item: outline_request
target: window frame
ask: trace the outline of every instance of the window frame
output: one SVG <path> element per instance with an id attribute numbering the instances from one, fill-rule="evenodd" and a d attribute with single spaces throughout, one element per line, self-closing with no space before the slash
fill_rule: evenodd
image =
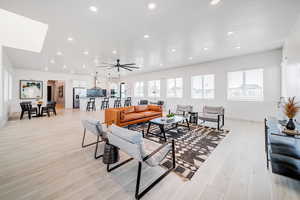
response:
<path id="1" fill-rule="evenodd" d="M 134 97 L 140 98 L 145 96 L 144 89 L 144 82 L 142 81 L 138 81 L 134 83 Z M 139 87 L 140 92 L 139 90 L 137 94 L 136 88 L 137 90 L 137 83 L 139 86 Z"/>
<path id="2" fill-rule="evenodd" d="M 199 75 L 191 76 L 191 99 L 206 99 L 210 100 L 215 99 L 215 74 L 203 74 Z M 197 78 L 195 77 L 200 77 L 201 79 L 202 87 L 201 91 L 202 89 L 202 97 L 197 97 L 193 96 L 193 89 L 194 91 L 193 84 L 193 78 Z M 213 78 L 213 97 L 209 98 L 211 97 L 204 97 L 206 96 L 205 93 L 205 77 L 207 77 L 208 76 L 212 76 Z"/>
<path id="3" fill-rule="evenodd" d="M 169 98 L 183 98 L 183 89 L 184 91 L 183 78 L 181 77 L 177 77 L 173 78 L 168 78 L 166 81 L 166 97 Z M 169 90 L 168 84 L 169 80 L 174 80 L 175 88 L 177 85 L 177 79 L 181 79 L 181 94 L 179 95 L 178 96 L 176 91 L 178 90 L 173 91 L 175 92 L 175 95 L 174 96 L 170 96 L 169 92 L 168 94 L 168 88 Z"/>
<path id="4" fill-rule="evenodd" d="M 148 86 L 147 84 L 148 90 L 148 97 L 151 98 L 160 98 L 161 94 L 161 82 L 158 78 L 157 80 L 152 80 L 148 81 Z M 150 90 L 150 83 L 153 82 L 154 84 L 154 90 L 152 90 L 157 92 L 154 96 L 153 94 Z"/>
<path id="5" fill-rule="evenodd" d="M 227 91 L 226 89 L 227 95 L 227 100 L 230 101 L 241 101 L 258 102 L 263 102 L 264 100 L 264 68 L 260 67 L 262 68 L 257 68 L 243 69 L 232 71 L 228 71 L 227 74 Z M 243 83 L 242 86 L 245 86 L 246 84 L 246 72 L 250 71 L 254 71 L 255 70 L 261 70 L 262 74 L 262 95 L 261 97 L 251 98 L 240 97 L 238 98 L 230 98 L 229 95 L 229 73 L 240 72 L 242 72 L 243 76 L 242 79 Z M 247 90 L 243 91 L 244 92 Z"/>

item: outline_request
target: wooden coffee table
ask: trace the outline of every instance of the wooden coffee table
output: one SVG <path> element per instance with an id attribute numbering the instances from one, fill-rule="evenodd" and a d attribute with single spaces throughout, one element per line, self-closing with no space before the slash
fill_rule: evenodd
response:
<path id="1" fill-rule="evenodd" d="M 146 134 L 153 135 L 164 139 L 165 143 L 167 140 L 165 133 L 168 131 L 175 129 L 177 129 L 178 126 L 182 126 L 186 127 L 190 130 L 189 122 L 187 118 L 179 116 L 175 116 L 173 120 L 172 121 L 162 120 L 163 119 L 162 117 L 153 119 L 149 121 L 147 132 Z M 151 125 L 154 125 L 152 124 L 158 125 L 160 129 L 161 132 L 157 134 L 155 133 L 151 133 L 150 130 Z M 185 121 L 187 125 L 180 125 L 179 123 Z M 165 129 L 165 125 L 166 127 L 167 125 L 171 125 L 171 128 Z"/>

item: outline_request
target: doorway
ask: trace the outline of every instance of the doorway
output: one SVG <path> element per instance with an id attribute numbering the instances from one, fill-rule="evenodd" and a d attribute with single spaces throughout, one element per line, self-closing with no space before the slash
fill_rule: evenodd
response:
<path id="1" fill-rule="evenodd" d="M 65 108 L 65 82 L 60 80 L 48 80 L 47 85 L 47 101 L 54 101 L 56 102 L 56 106 L 58 109 L 62 109 Z"/>
<path id="2" fill-rule="evenodd" d="M 52 87 L 53 86 L 49 85 L 47 87 L 47 99 L 48 103 L 50 101 L 52 101 Z"/>

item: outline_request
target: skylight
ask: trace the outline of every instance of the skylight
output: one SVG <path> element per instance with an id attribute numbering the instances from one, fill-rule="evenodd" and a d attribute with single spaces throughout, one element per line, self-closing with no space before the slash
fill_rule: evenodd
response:
<path id="1" fill-rule="evenodd" d="M 25 50 L 36 52 L 41 52 L 48 29 L 48 25 L 28 18 L 8 11 L 0 9 L 0 25 L 1 29 L 0 30 L 0 43 L 4 46 Z"/>

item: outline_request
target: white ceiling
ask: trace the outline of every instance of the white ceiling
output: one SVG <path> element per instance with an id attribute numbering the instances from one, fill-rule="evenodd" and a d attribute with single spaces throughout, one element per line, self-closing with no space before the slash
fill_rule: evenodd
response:
<path id="1" fill-rule="evenodd" d="M 41 53 L 37 53 L 10 48 L 6 48 L 9 57 L 15 67 L 20 68 L 43 70 L 47 67 L 49 71 L 60 72 L 91 73 L 95 71 L 95 57 L 101 62 L 111 62 L 119 57 L 124 62 L 136 62 L 143 67 L 140 72 L 157 70 L 196 63 L 272 49 L 281 47 L 297 19 L 300 9 L 300 0 L 222 0 L 219 4 L 214 6 L 210 5 L 210 0 L 117 0 L 4 0 L 0 0 L 0 8 L 22 15 L 49 25 L 47 36 Z M 151 11 L 146 7 L 149 2 L 157 3 L 157 8 Z M 89 10 L 90 5 L 98 7 L 98 12 L 94 13 Z M 68 36 L 75 39 L 71 42 L 67 41 Z M 146 39 L 142 36 L 147 34 L 151 37 Z M 226 35 L 230 31 L 235 33 L 230 36 Z M 88 51 L 89 55 L 84 55 L 83 51 Z M 62 52 L 61 56 L 56 55 L 58 51 Z M 117 54 L 112 54 L 113 50 L 117 50 Z M 51 63 L 52 58 L 56 63 Z M 204 48 L 209 48 L 205 52 Z M 176 48 L 176 52 L 171 51 Z M 66 70 L 62 67 L 66 65 Z"/>

